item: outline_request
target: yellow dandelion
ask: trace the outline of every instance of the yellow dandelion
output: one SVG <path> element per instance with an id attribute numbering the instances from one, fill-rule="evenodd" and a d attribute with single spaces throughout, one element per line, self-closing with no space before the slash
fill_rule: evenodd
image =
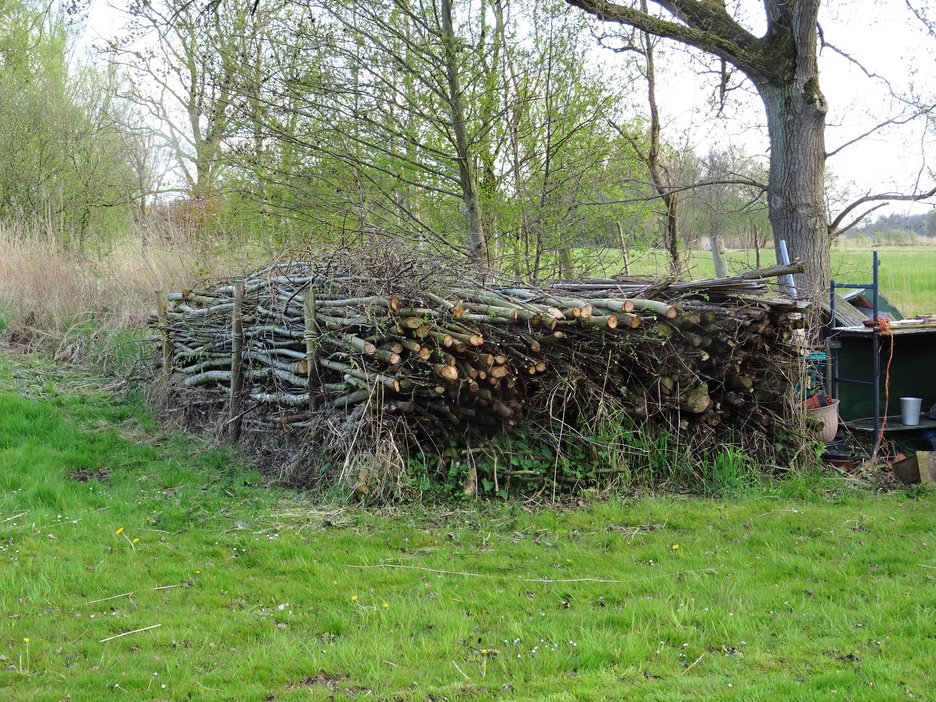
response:
<path id="1" fill-rule="evenodd" d="M 132 543 L 137 543 L 141 540 L 137 537 L 136 537 L 132 539 Z"/>
<path id="2" fill-rule="evenodd" d="M 389 604 L 385 602 L 384 604 L 383 602 L 383 607 L 384 609 L 388 609 L 389 608 Z"/>
<path id="3" fill-rule="evenodd" d="M 357 595 L 353 595 L 351 598 L 352 603 L 353 602 L 355 602 L 358 600 L 358 596 Z"/>
<path id="4" fill-rule="evenodd" d="M 677 544 L 672 544 L 671 548 L 672 548 L 674 551 L 679 549 L 679 545 Z"/>
<path id="5" fill-rule="evenodd" d="M 488 651 L 487 649 L 483 649 L 482 648 L 481 653 L 483 656 L 487 656 L 488 655 Z"/>
<path id="6" fill-rule="evenodd" d="M 124 529 L 125 528 L 121 527 L 117 529 L 115 533 L 117 535 L 119 535 L 123 533 Z"/>
<path id="7" fill-rule="evenodd" d="M 24 644 L 28 645 L 30 642 L 30 638 L 28 637 L 24 637 L 23 640 Z"/>

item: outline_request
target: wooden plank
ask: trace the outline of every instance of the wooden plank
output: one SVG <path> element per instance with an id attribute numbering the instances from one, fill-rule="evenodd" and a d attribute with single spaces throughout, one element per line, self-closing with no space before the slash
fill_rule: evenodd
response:
<path id="1" fill-rule="evenodd" d="M 714 263 L 716 278 L 726 278 L 728 275 L 727 263 L 724 249 L 719 236 L 713 236 L 711 239 L 711 247 Z"/>
<path id="2" fill-rule="evenodd" d="M 925 484 L 936 484 L 936 451 L 917 451 L 916 454 L 918 467 L 919 471 L 920 481 Z"/>
<path id="3" fill-rule="evenodd" d="M 167 379 L 172 373 L 173 369 L 172 350 L 169 336 L 168 321 L 167 297 L 163 290 L 156 291 L 157 305 L 157 313 L 158 327 L 161 333 L 162 365 L 164 375 Z"/>

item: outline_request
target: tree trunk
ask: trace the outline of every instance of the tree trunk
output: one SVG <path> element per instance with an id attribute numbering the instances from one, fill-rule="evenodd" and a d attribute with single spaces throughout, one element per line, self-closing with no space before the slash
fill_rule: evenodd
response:
<path id="1" fill-rule="evenodd" d="M 782 17 L 790 38 L 784 43 L 782 59 L 767 78 L 752 77 L 765 106 L 771 150 L 768 195 L 769 218 L 773 229 L 775 248 L 780 240 L 786 240 L 791 258 L 803 260 L 806 271 L 796 277 L 797 291 L 801 296 L 814 297 L 827 290 L 831 272 L 827 209 L 825 199 L 825 152 L 824 133 L 827 104 L 819 86 L 816 31 L 819 0 L 805 0 L 790 6 L 780 0 L 769 0 L 768 11 Z"/>
<path id="2" fill-rule="evenodd" d="M 818 81 L 814 76 L 807 86 L 767 86 L 759 88 L 766 110 L 771 150 L 768 198 L 770 221 L 773 229 L 775 248 L 780 240 L 786 240 L 792 258 L 802 260 L 806 265 L 806 271 L 797 277 L 797 288 L 800 295 L 813 296 L 826 289 L 831 272 L 827 213 L 824 192 L 825 149 L 824 144 L 825 101 L 818 89 Z"/>
<path id="3" fill-rule="evenodd" d="M 670 271 L 671 275 L 678 277 L 681 273 L 682 268 L 679 253 L 678 245 L 679 239 L 678 216 L 678 197 L 676 193 L 670 192 L 662 197 L 666 206 L 666 230 L 667 248 L 669 252 L 670 260 Z"/>
<path id="4" fill-rule="evenodd" d="M 666 208 L 665 220 L 666 226 L 665 242 L 669 255 L 670 274 L 679 277 L 681 270 L 678 247 L 678 195 L 669 189 L 668 184 L 663 181 L 659 160 L 661 124 L 655 89 L 655 62 L 653 40 L 649 33 L 644 32 L 642 36 L 650 117 L 650 142 L 646 160 L 651 179 Z M 641 0 L 641 10 L 646 13 L 648 8 L 646 0 Z"/>
<path id="5" fill-rule="evenodd" d="M 471 157 L 462 89 L 460 84 L 457 42 L 453 27 L 451 0 L 441 0 L 441 21 L 444 45 L 445 67 L 449 91 L 448 99 L 452 117 L 454 138 L 459 171 L 459 179 L 465 211 L 471 258 L 477 261 L 485 261 L 487 256 L 478 188 Z"/>

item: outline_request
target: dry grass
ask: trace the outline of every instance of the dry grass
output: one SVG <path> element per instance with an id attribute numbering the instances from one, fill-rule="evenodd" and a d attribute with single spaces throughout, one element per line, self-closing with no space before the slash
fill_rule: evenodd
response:
<path id="1" fill-rule="evenodd" d="M 202 277 L 220 275 L 231 269 L 208 251 L 193 251 L 191 245 L 142 246 L 139 240 L 129 238 L 110 247 L 107 251 L 79 252 L 62 245 L 52 231 L 12 225 L 0 225 L 0 326 L 7 341 L 24 349 L 46 352 L 63 361 L 87 360 L 92 354 L 99 360 L 110 359 L 109 344 L 124 332 L 140 329 L 154 305 L 154 291 L 180 288 L 190 285 Z"/>

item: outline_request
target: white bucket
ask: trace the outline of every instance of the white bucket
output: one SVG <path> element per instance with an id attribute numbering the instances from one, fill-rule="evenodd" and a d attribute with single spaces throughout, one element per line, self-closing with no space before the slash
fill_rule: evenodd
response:
<path id="1" fill-rule="evenodd" d="M 900 397 L 902 417 L 902 424 L 906 426 L 915 426 L 919 425 L 921 409 L 922 398 L 910 397 Z"/>

